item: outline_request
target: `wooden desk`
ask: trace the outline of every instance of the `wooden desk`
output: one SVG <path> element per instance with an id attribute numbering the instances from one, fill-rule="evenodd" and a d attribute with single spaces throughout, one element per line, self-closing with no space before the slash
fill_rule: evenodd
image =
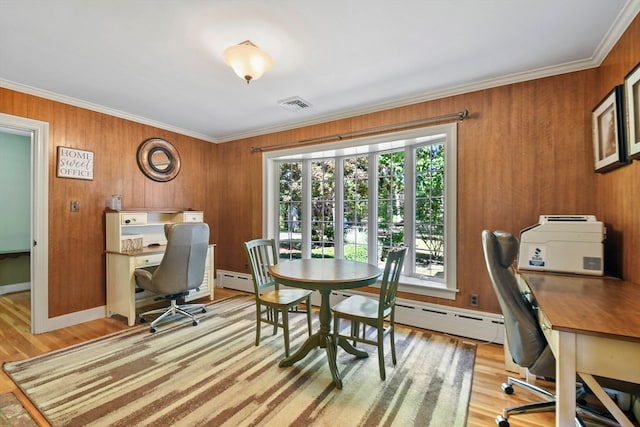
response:
<path id="1" fill-rule="evenodd" d="M 105 214 L 106 232 L 106 315 L 120 314 L 127 318 L 129 326 L 134 326 L 136 318 L 136 307 L 153 302 L 157 295 L 137 287 L 134 276 L 134 269 L 156 266 L 161 263 L 166 247 L 165 225 L 170 224 L 203 222 L 204 212 L 179 209 L 159 209 L 155 210 L 139 209 L 129 209 L 124 211 L 107 210 Z M 184 299 L 187 301 L 208 296 L 212 301 L 214 297 L 214 245 L 209 245 L 203 282 L 198 291 L 193 291 Z"/>
<path id="2" fill-rule="evenodd" d="M 340 338 L 338 344 L 334 343 L 331 333 L 331 318 L 330 295 L 332 290 L 356 288 L 373 284 L 383 272 L 377 267 L 366 263 L 336 259 L 328 259 L 307 259 L 282 262 L 269 268 L 269 272 L 280 283 L 289 286 L 320 291 L 321 297 L 321 304 L 319 316 L 320 324 L 320 330 L 308 338 L 301 348 L 292 355 L 280 361 L 279 366 L 284 367 L 290 366 L 303 358 L 313 349 L 317 347 L 326 349 L 330 370 L 337 388 L 342 389 L 342 380 L 337 368 L 336 351 L 338 345 L 348 352 L 358 357 L 368 357 L 367 353 L 353 347 L 347 340 Z"/>
<path id="3" fill-rule="evenodd" d="M 128 252 L 107 252 L 106 257 L 107 266 L 106 285 L 106 294 L 107 298 L 106 313 L 109 318 L 116 313 L 127 318 L 128 326 L 134 326 L 136 319 L 136 308 L 153 302 L 158 295 L 137 287 L 134 275 L 135 268 L 145 268 L 159 265 L 164 255 L 166 246 L 162 245 Z M 198 291 L 192 291 L 184 300 L 189 301 L 207 296 L 210 300 L 214 300 L 214 251 L 215 245 L 209 245 L 203 282 Z"/>
<path id="4" fill-rule="evenodd" d="M 640 384 L 640 285 L 611 278 L 591 277 L 545 273 L 519 272 L 531 290 L 535 304 L 538 308 L 539 320 L 556 359 L 556 389 L 557 399 L 556 426 L 573 426 L 576 408 L 575 393 L 576 372 L 623 426 L 632 426 L 630 422 L 592 377 L 601 376 Z"/>

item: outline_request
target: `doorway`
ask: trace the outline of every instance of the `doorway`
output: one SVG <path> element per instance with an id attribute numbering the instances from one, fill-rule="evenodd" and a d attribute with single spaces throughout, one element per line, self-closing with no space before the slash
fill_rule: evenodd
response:
<path id="1" fill-rule="evenodd" d="M 10 293 L 30 290 L 30 234 L 31 230 L 30 215 L 31 192 L 30 188 L 31 176 L 31 133 L 7 128 L 0 128 L 0 196 L 3 201 L 3 209 L 0 209 L 0 263 L 0 295 Z"/>
<path id="2" fill-rule="evenodd" d="M 29 136 L 31 140 L 30 159 L 31 172 L 30 187 L 30 253 L 31 305 L 31 333 L 39 333 L 54 329 L 49 325 L 48 306 L 48 127 L 48 123 L 0 113 L 0 131 L 9 131 Z"/>

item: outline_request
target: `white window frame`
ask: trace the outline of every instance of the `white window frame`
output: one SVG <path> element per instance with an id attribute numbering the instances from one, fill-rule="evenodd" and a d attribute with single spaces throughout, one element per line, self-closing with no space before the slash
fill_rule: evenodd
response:
<path id="1" fill-rule="evenodd" d="M 457 127 L 456 123 L 446 124 L 336 142 L 312 146 L 298 147 L 262 152 L 263 172 L 263 236 L 277 239 L 279 234 L 278 215 L 279 190 L 277 160 L 301 161 L 331 157 L 364 155 L 385 150 L 409 149 L 425 140 L 438 135 L 444 135 L 445 153 L 445 270 L 445 280 L 441 282 L 402 276 L 398 290 L 418 294 L 454 300 L 458 291 L 457 284 L 457 244 Z M 414 186 L 413 182 L 405 187 L 405 197 L 408 188 L 413 198 Z M 309 258 L 308 250 L 303 239 L 303 258 Z M 413 218 L 413 212 L 405 212 L 406 218 Z M 370 211 L 376 207 L 376 203 L 369 203 Z M 370 239 L 370 245 L 377 244 Z M 415 262 L 412 258 L 406 262 Z M 336 207 L 340 205 L 336 199 Z M 303 223 L 303 227 L 311 225 Z M 370 175 L 369 179 L 376 178 Z M 342 251 L 338 250 L 337 255 Z"/>

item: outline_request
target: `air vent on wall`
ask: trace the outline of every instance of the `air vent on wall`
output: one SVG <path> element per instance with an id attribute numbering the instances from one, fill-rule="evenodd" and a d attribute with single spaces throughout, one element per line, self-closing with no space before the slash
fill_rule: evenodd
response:
<path id="1" fill-rule="evenodd" d="M 313 106 L 308 102 L 299 97 L 290 98 L 278 101 L 278 104 L 284 108 L 291 111 L 298 111 L 310 108 Z"/>

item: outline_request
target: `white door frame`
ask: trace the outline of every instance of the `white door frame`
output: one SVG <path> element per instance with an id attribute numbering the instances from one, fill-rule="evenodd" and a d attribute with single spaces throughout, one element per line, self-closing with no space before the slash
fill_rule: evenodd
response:
<path id="1" fill-rule="evenodd" d="M 49 172 L 48 147 L 49 123 L 0 113 L 0 126 L 31 132 L 31 246 L 30 270 L 31 274 L 31 332 L 35 334 L 53 329 L 49 324 L 48 305 L 48 176 Z"/>

